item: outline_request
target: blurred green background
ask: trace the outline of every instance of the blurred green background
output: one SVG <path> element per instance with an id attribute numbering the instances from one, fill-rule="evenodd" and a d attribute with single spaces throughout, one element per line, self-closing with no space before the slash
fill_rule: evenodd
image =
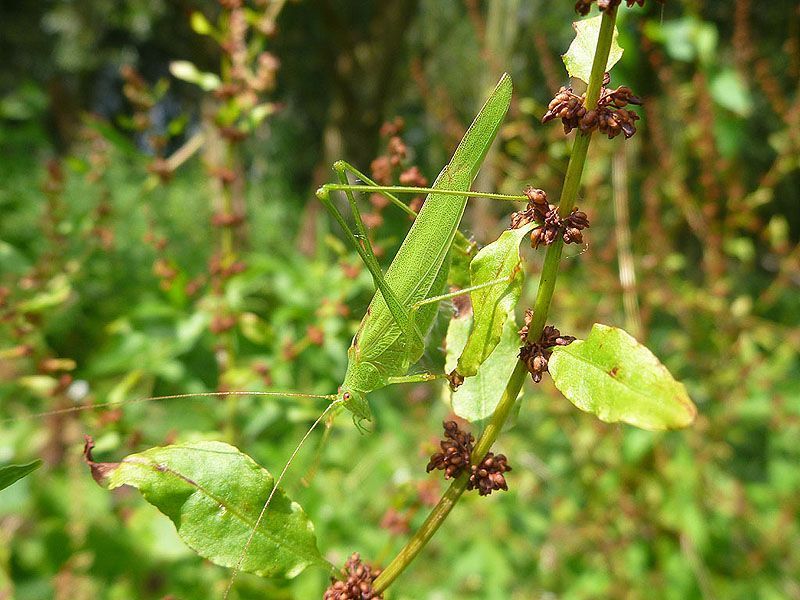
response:
<path id="1" fill-rule="evenodd" d="M 312 191 L 331 176 L 330 163 L 343 157 L 364 171 L 387 150 L 381 124 L 403 118 L 404 169 L 415 165 L 432 180 L 502 70 L 515 78 L 515 102 L 475 187 L 516 193 L 528 183 L 558 197 L 570 146 L 559 126 L 538 123 L 550 98 L 567 80 L 559 57 L 573 37 L 571 0 L 427 0 L 251 2 L 240 20 L 211 0 L 52 0 L 3 4 L 0 22 L 0 434 L 0 465 L 43 457 L 47 467 L 0 493 L 0 599 L 221 598 L 229 572 L 197 557 L 179 541 L 170 522 L 132 490 L 104 491 L 81 462 L 82 433 L 92 433 L 102 460 L 176 440 L 227 439 L 276 472 L 320 410 L 319 401 L 246 398 L 173 400 L 43 418 L 31 414 L 78 405 L 211 390 L 287 390 L 331 394 L 343 377 L 348 344 L 372 294 L 371 280 L 316 202 Z M 564 260 L 550 320 L 565 332 L 584 338 L 595 321 L 621 326 L 646 343 L 688 388 L 701 414 L 689 430 L 659 435 L 599 422 L 560 397 L 548 382 L 526 386 L 517 422 L 496 444 L 513 464 L 509 492 L 463 500 L 422 555 L 390 590 L 392 599 L 800 598 L 800 245 L 800 12 L 796 2 L 670 0 L 620 12 L 620 42 L 626 50 L 611 83 L 630 85 L 644 100 L 638 134 L 628 142 L 594 137 L 579 205 L 593 221 L 585 251 L 572 245 Z M 345 417 L 305 449 L 284 486 L 312 517 L 324 555 L 338 565 L 353 551 L 384 565 L 423 518 L 446 484 L 423 470 L 449 411 L 437 384 L 391 388 L 374 394 L 375 432 L 361 436 Z M 326 585 L 325 574 L 309 571 L 286 583 L 240 575 L 232 598 L 318 598 Z M 365 200 L 376 242 L 389 260 L 410 223 Z M 461 228 L 483 244 L 507 226 L 502 207 L 476 201 Z M 441 332 L 434 332 L 421 368 L 441 369 Z M 543 253 L 529 252 L 526 298 L 531 302 Z"/>

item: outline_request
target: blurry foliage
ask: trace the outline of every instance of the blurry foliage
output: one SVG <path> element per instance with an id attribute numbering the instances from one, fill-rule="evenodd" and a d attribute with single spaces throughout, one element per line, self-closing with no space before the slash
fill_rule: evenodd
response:
<path id="1" fill-rule="evenodd" d="M 628 144 L 594 140 L 580 206 L 593 221 L 586 252 L 566 257 L 552 319 L 562 331 L 585 337 L 594 321 L 623 325 L 642 339 L 687 386 L 700 411 L 696 426 L 680 433 L 656 434 L 601 423 L 573 409 L 548 383 L 525 391 L 516 425 L 498 443 L 515 465 L 507 495 L 465 499 L 425 551 L 432 561 L 415 563 L 393 590 L 393 598 L 474 598 L 800 598 L 800 468 L 800 325 L 800 212 L 800 17 L 794 2 L 685 2 L 622 12 L 620 43 L 626 50 L 612 83 L 629 85 L 645 99 L 639 135 Z M 206 284 L 217 238 L 210 224 L 214 189 L 200 159 L 190 159 L 166 185 L 151 186 L 147 139 L 121 126 L 133 113 L 121 92 L 120 65 L 134 63 L 150 84 L 167 75 L 170 60 L 191 60 L 201 71 L 216 72 L 219 51 L 188 27 L 194 9 L 213 19 L 220 7 L 210 2 L 53 2 L 10 6 L 0 25 L 4 62 L 0 76 L 0 416 L 0 450 L 0 466 L 43 457 L 48 465 L 0 493 L 0 598 L 220 598 L 228 573 L 199 559 L 181 544 L 168 520 L 125 489 L 112 495 L 97 487 L 80 461 L 80 433 L 93 432 L 103 459 L 173 440 L 219 439 L 232 428 L 239 447 L 273 470 L 281 465 L 320 407 L 315 401 L 240 399 L 235 407 L 213 398 L 130 404 L 123 408 L 26 420 L 30 413 L 84 404 L 217 389 L 219 338 L 208 329 L 220 299 Z M 243 271 L 227 279 L 221 298 L 237 317 L 229 338 L 236 360 L 228 387 L 331 393 L 344 372 L 346 348 L 371 294 L 371 280 L 320 216 L 312 192 L 336 157 L 365 168 L 378 151 L 380 121 L 400 113 L 415 161 L 428 176 L 437 172 L 496 70 L 509 69 L 518 91 L 485 186 L 516 193 L 528 182 L 557 195 L 569 147 L 560 131 L 537 122 L 565 77 L 559 57 L 571 39 L 572 2 L 417 2 L 406 19 L 398 3 L 288 2 L 269 50 L 282 60 L 274 96 L 281 107 L 240 147 L 247 212 Z M 389 559 L 441 489 L 422 472 L 447 408 L 432 385 L 391 389 L 375 394 L 376 432 L 362 437 L 343 420 L 325 435 L 325 447 L 305 449 L 286 486 L 313 516 L 321 546 L 336 565 L 355 550 L 379 563 Z M 167 147 L 173 153 L 202 122 L 203 93 L 178 82 L 150 110 L 153 134 L 182 114 L 187 125 Z M 325 575 L 309 573 L 289 583 L 240 576 L 238 598 L 319 598 Z M 497 208 L 488 205 L 464 225 L 482 243 L 505 227 Z M 388 219 L 375 235 L 389 258 L 406 229 L 405 219 Z M 619 199 L 628 199 L 629 218 L 619 212 Z M 512 7 L 491 15 L 490 4 Z"/>

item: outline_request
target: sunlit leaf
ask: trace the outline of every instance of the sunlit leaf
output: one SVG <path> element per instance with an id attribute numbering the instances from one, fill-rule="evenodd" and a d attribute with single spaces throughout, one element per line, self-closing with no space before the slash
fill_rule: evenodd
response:
<path id="1" fill-rule="evenodd" d="M 470 264 L 471 285 L 478 285 L 503 278 L 502 282 L 473 291 L 470 295 L 474 315 L 472 329 L 456 368 L 457 372 L 464 377 L 469 377 L 475 374 L 480 366 L 492 352 L 499 341 L 508 315 L 512 313 L 521 293 L 524 274 L 520 267 L 521 259 L 519 248 L 520 243 L 536 224 L 532 222 L 518 229 L 504 231 L 496 241 L 480 250 Z"/>
<path id="2" fill-rule="evenodd" d="M 713 98 L 719 105 L 727 109 L 741 117 L 746 117 L 751 114 L 753 107 L 751 95 L 744 80 L 738 72 L 732 69 L 725 69 L 713 78 L 710 85 L 710 90 Z"/>
<path id="3" fill-rule="evenodd" d="M 566 69 L 571 77 L 576 77 L 587 83 L 589 79 L 599 36 L 602 15 L 597 16 L 572 23 L 577 34 L 567 52 L 562 56 Z M 615 64 L 621 59 L 624 50 L 618 43 L 618 31 L 615 26 L 609 56 L 605 71 L 610 71 Z"/>
<path id="4" fill-rule="evenodd" d="M 191 14 L 190 21 L 191 28 L 197 33 L 201 35 L 208 35 L 214 32 L 214 28 L 213 27 L 202 13 L 196 11 Z"/>
<path id="5" fill-rule="evenodd" d="M 96 480 L 110 489 L 128 485 L 138 488 L 146 500 L 170 518 L 184 542 L 200 555 L 219 565 L 230 567 L 237 565 L 254 528 L 260 512 L 273 486 L 274 479 L 272 475 L 234 447 L 221 442 L 204 441 L 156 448 L 128 456 L 118 463 L 96 463 L 87 452 L 87 459 Z M 265 576 L 294 577 L 310 565 L 329 566 L 318 551 L 313 525 L 301 507 L 278 489 L 254 534 L 241 565 L 242 570 Z"/>
<path id="6" fill-rule="evenodd" d="M 276 105 L 273 103 L 263 103 L 255 106 L 250 112 L 250 116 L 251 122 L 254 127 L 259 125 L 269 116 L 275 113 L 276 109 Z"/>
<path id="7" fill-rule="evenodd" d="M 33 461 L 22 465 L 8 465 L 0 468 L 0 490 L 4 489 L 41 467 L 43 463 L 39 458 Z"/>
<path id="8" fill-rule="evenodd" d="M 472 423 L 481 421 L 491 416 L 500 400 L 517 361 L 520 344 L 513 312 L 506 317 L 499 342 L 491 353 L 480 366 L 474 376 L 467 378 L 456 391 L 452 391 L 449 386 L 445 386 L 445 394 L 456 415 Z M 446 338 L 447 360 L 446 367 L 448 371 L 452 369 L 466 342 L 472 322 L 472 317 L 468 315 L 464 317 L 451 319 Z"/>
<path id="9" fill-rule="evenodd" d="M 557 388 L 576 406 L 582 410 L 593 413 L 604 422 L 623 422 L 648 430 L 676 429 L 691 425 L 696 415 L 696 409 L 682 384 L 677 382 L 651 351 L 621 329 L 595 323 L 587 340 L 554 348 L 548 367 Z"/>

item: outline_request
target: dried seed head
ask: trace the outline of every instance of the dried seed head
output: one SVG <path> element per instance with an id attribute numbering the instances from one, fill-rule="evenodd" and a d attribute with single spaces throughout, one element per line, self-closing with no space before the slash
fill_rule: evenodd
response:
<path id="1" fill-rule="evenodd" d="M 550 103 L 542 120 L 543 124 L 555 118 L 561 118 L 565 133 L 569 133 L 574 129 L 578 129 L 585 134 L 598 130 L 604 133 L 611 139 L 622 133 L 628 138 L 636 133 L 635 121 L 640 117 L 631 111 L 622 109 L 629 104 L 641 105 L 643 100 L 633 94 L 632 90 L 626 86 L 620 86 L 613 90 L 607 88 L 610 82 L 610 75 L 606 72 L 597 107 L 587 111 L 585 105 L 585 94 L 580 96 L 575 95 L 570 88 L 562 87 Z"/>
<path id="2" fill-rule="evenodd" d="M 591 6 L 595 0 L 578 0 L 575 5 L 575 9 L 578 14 L 585 15 L 589 13 Z M 596 0 L 600 11 L 605 11 L 616 8 L 621 4 L 621 0 Z M 645 0 L 625 0 L 628 7 L 631 7 L 635 5 L 644 6 Z M 655 0 L 663 4 L 666 0 Z"/>
<path id="3" fill-rule="evenodd" d="M 454 391 L 464 383 L 465 377 L 459 373 L 455 368 L 448 374 L 448 378 L 450 385 L 451 389 Z"/>
<path id="4" fill-rule="evenodd" d="M 422 173 L 419 168 L 415 165 L 402 172 L 399 177 L 399 181 L 403 186 L 426 187 L 428 184 L 428 180 Z"/>
<path id="5" fill-rule="evenodd" d="M 523 189 L 523 193 L 528 199 L 530 203 L 538 205 L 547 205 L 548 198 L 546 192 L 540 189 L 528 185 Z"/>
<path id="6" fill-rule="evenodd" d="M 524 315 L 524 324 L 522 328 L 518 332 L 519 335 L 522 341 L 525 342 L 527 338 L 530 326 L 533 316 L 533 310 L 530 308 L 526 308 Z"/>
<path id="7" fill-rule="evenodd" d="M 583 239 L 582 230 L 589 226 L 589 222 L 588 217 L 585 212 L 577 210 L 577 208 L 573 208 L 572 212 L 563 221 L 564 230 L 562 236 L 565 243 L 582 243 Z"/>
<path id="8" fill-rule="evenodd" d="M 590 11 L 593 0 L 578 0 L 575 5 L 575 9 L 578 14 L 586 16 Z"/>
<path id="9" fill-rule="evenodd" d="M 409 516 L 392 507 L 390 507 L 384 514 L 380 523 L 380 527 L 387 530 L 394 535 L 403 535 L 409 532 L 410 530 Z"/>
<path id="10" fill-rule="evenodd" d="M 567 345 L 576 339 L 572 336 L 561 335 L 558 329 L 551 325 L 545 326 L 537 342 L 528 342 L 527 337 L 533 314 L 529 308 L 525 315 L 525 325 L 519 332 L 524 344 L 520 349 L 519 357 L 525 364 L 532 377 L 534 383 L 540 382 L 544 374 L 548 369 L 548 361 L 552 353 L 551 347 L 559 345 Z"/>
<path id="11" fill-rule="evenodd" d="M 495 455 L 490 451 L 484 458 L 479 465 L 472 465 L 467 490 L 477 489 L 481 496 L 488 495 L 497 490 L 508 490 L 507 483 L 503 474 L 512 470 L 508 464 L 506 456 L 502 454 Z"/>
<path id="12" fill-rule="evenodd" d="M 379 183 L 383 185 L 390 185 L 392 177 L 392 166 L 389 157 L 382 155 L 372 161 L 370 167 L 372 178 Z"/>
<path id="13" fill-rule="evenodd" d="M 384 122 L 380 129 L 380 136 L 383 138 L 388 138 L 399 135 L 403 131 L 405 124 L 403 118 L 398 116 L 392 121 Z"/>
<path id="14" fill-rule="evenodd" d="M 531 186 L 526 186 L 522 192 L 528 199 L 528 205 L 524 210 L 513 213 L 511 217 L 509 229 L 517 229 L 533 221 L 543 222 L 547 213 L 552 206 L 547 203 L 547 195 L 543 190 L 535 188 Z"/>
<path id="15" fill-rule="evenodd" d="M 427 473 L 435 469 L 445 470 L 445 479 L 458 477 L 463 471 L 469 467 L 474 438 L 470 433 L 461 431 L 455 421 L 443 422 L 445 439 L 440 442 L 441 451 L 433 454 L 426 468 Z"/>
<path id="16" fill-rule="evenodd" d="M 373 568 L 362 562 L 358 553 L 354 553 L 345 564 L 346 580 L 337 580 L 333 579 L 331 584 L 323 595 L 323 600 L 380 600 L 384 596 L 375 594 L 372 590 L 373 583 L 381 571 Z"/>
<path id="17" fill-rule="evenodd" d="M 404 159 L 407 155 L 408 149 L 404 141 L 398 136 L 394 136 L 389 139 L 387 146 L 391 158 L 396 158 L 400 160 Z"/>
<path id="18" fill-rule="evenodd" d="M 558 209 L 553 205 L 547 205 L 546 209 L 535 204 L 534 209 L 534 220 L 540 225 L 531 232 L 531 246 L 536 249 L 540 245 L 550 245 L 556 240 L 563 226 L 563 222 L 558 212 Z"/>

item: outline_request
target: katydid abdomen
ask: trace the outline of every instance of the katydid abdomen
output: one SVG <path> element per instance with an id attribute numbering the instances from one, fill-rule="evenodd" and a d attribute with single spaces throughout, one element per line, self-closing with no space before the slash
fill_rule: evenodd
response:
<path id="1" fill-rule="evenodd" d="M 345 407 L 359 419 L 371 420 L 371 413 L 365 395 L 387 385 L 391 377 L 403 376 L 424 352 L 424 338 L 432 324 L 438 307 L 436 303 L 427 304 L 414 313 L 412 334 L 404 330 L 379 289 L 373 298 L 348 351 L 348 366 L 339 396 Z M 448 255 L 467 203 L 467 197 L 430 192 L 413 225 L 384 276 L 385 282 L 399 304 L 407 310 L 419 302 L 442 293 L 447 279 Z M 438 176 L 432 187 L 449 190 L 468 191 L 498 131 L 510 103 L 512 88 L 511 78 L 505 73 L 467 131 L 449 163 Z"/>

